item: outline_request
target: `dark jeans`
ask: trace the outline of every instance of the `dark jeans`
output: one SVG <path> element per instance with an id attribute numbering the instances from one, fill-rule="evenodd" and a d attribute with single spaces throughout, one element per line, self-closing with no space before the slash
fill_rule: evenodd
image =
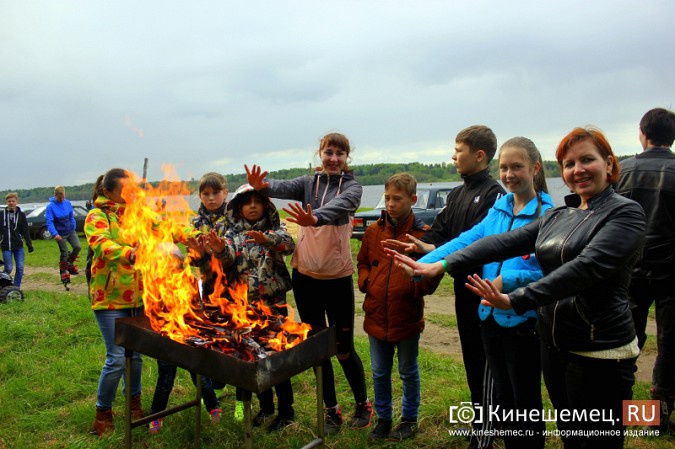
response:
<path id="1" fill-rule="evenodd" d="M 502 327 L 490 316 L 481 327 L 486 356 L 494 379 L 496 402 L 503 410 L 542 410 L 540 348 L 539 339 L 535 332 L 535 318 L 513 328 Z M 543 449 L 545 445 L 545 424 L 543 420 L 518 419 L 514 421 L 501 423 L 504 429 L 519 429 L 532 431 L 534 437 L 504 437 L 506 449 L 521 448 Z"/>
<path id="2" fill-rule="evenodd" d="M 356 352 L 353 344 L 354 326 L 354 296 L 353 281 L 351 276 L 336 279 L 318 280 L 305 275 L 294 269 L 292 276 L 293 289 L 296 303 L 302 322 L 310 324 L 312 328 L 310 335 L 327 327 L 326 318 L 328 319 L 328 326 L 336 326 L 337 356 L 354 396 L 355 402 L 361 402 L 367 399 L 364 369 L 361 360 Z M 330 360 L 323 363 L 323 379 L 324 401 L 326 407 L 334 407 L 337 403 L 333 368 Z"/>
<path id="3" fill-rule="evenodd" d="M 63 236 L 61 240 L 57 242 L 60 252 L 60 262 L 68 262 L 70 257 L 73 261 L 79 254 L 81 250 L 80 242 L 76 231 L 72 231 L 69 235 Z M 69 253 L 67 243 L 70 243 L 72 249 Z"/>
<path id="4" fill-rule="evenodd" d="M 157 359 L 158 373 L 156 386 L 151 407 L 151 412 L 155 413 L 166 410 L 170 394 L 173 388 L 177 370 L 177 366 Z M 202 396 L 205 407 L 208 411 L 221 407 L 215 393 L 211 380 L 207 377 L 201 375 L 202 389 Z M 196 384 L 196 374 L 190 373 L 193 383 Z"/>
<path id="5" fill-rule="evenodd" d="M 618 436 L 563 437 L 565 449 L 618 449 L 623 448 L 625 426 L 621 425 L 622 413 L 622 401 L 632 399 L 632 389 L 634 382 L 633 372 L 635 359 L 615 360 L 596 359 L 559 351 L 541 344 L 541 359 L 545 382 L 554 408 L 559 414 L 561 410 L 589 414 L 593 411 L 599 411 L 601 417 L 611 417 L 613 421 L 600 419 L 596 421 L 588 419 L 584 420 L 558 420 L 557 425 L 559 430 L 581 430 L 620 431 Z"/>
<path id="6" fill-rule="evenodd" d="M 675 278 L 659 280 L 633 279 L 630 288 L 630 296 L 632 304 L 632 313 L 640 348 L 642 349 L 646 340 L 646 326 L 649 308 L 655 301 L 657 340 L 657 355 L 653 369 L 651 395 L 652 399 L 657 399 L 667 402 L 671 409 L 675 398 Z"/>

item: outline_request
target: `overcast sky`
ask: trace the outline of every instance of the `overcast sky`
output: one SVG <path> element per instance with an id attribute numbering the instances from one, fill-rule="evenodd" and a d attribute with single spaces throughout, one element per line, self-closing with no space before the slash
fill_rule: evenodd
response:
<path id="1" fill-rule="evenodd" d="M 199 178 L 204 172 L 241 173 L 245 162 L 271 170 L 309 165 L 322 135 L 332 131 L 344 132 L 352 142 L 352 163 L 450 161 L 456 131 L 473 124 L 486 124 L 494 130 L 500 143 L 518 134 L 532 138 L 548 160 L 561 138 L 575 126 L 593 124 L 605 132 L 618 155 L 639 152 L 638 121 L 651 107 L 675 108 L 675 0 L 458 1 L 296 1 L 0 0 L 0 190 L 88 183 L 113 166 L 142 172 L 143 158 L 149 157 L 149 180 L 163 179 L 162 163 L 174 164 L 181 179 Z"/>

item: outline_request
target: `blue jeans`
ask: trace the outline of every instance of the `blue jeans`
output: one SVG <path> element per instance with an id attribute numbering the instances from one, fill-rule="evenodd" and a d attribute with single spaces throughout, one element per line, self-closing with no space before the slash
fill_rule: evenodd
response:
<path id="1" fill-rule="evenodd" d="M 379 419 L 392 420 L 392 372 L 394 353 L 398 350 L 398 367 L 399 375 L 403 383 L 402 414 L 402 419 L 411 421 L 417 419 L 420 402 L 420 376 L 418 364 L 419 336 L 398 342 L 388 342 L 369 336 L 371 361 L 375 397 L 374 406 Z"/>
<path id="2" fill-rule="evenodd" d="M 22 280 L 24 269 L 24 265 L 25 255 L 23 247 L 22 247 L 11 250 L 3 250 L 2 253 L 4 264 L 4 272 L 10 275 L 14 267 L 13 265 L 12 256 L 13 256 L 16 267 L 16 271 L 15 275 L 13 279 L 14 285 L 18 288 L 20 288 Z"/>
<path id="3" fill-rule="evenodd" d="M 131 309 L 99 310 L 94 311 L 106 348 L 106 360 L 101 373 L 98 386 L 96 406 L 97 410 L 112 409 L 120 379 L 123 381 L 123 393 L 127 387 L 124 383 L 124 375 L 126 363 L 124 347 L 114 344 L 115 330 L 115 319 L 120 318 L 143 315 L 142 307 Z M 139 353 L 134 352 L 132 358 L 132 392 L 132 396 L 137 396 L 141 394 L 142 359 Z"/>

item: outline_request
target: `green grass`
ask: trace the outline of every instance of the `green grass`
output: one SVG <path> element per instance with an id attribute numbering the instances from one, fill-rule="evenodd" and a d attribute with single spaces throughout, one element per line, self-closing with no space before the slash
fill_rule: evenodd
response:
<path id="1" fill-rule="evenodd" d="M 25 302 L 0 305 L 0 435 L 0 449 L 49 448 L 80 448 L 109 449 L 123 447 L 123 398 L 120 386 L 115 406 L 117 431 L 108 438 L 100 439 L 89 434 L 93 422 L 97 383 L 105 355 L 105 349 L 86 296 L 72 293 L 33 292 L 28 292 Z M 421 349 L 419 361 L 422 380 L 422 402 L 420 412 L 420 431 L 413 440 L 393 445 L 367 443 L 367 432 L 346 429 L 327 440 L 326 447 L 363 449 L 375 447 L 426 448 L 465 448 L 467 443 L 461 437 L 448 437 L 448 407 L 470 399 L 462 364 L 452 359 Z M 276 449 L 301 447 L 314 437 L 315 415 L 315 381 L 311 369 L 293 378 L 297 424 L 279 434 L 269 435 L 260 430 L 253 430 L 254 447 Z M 192 446 L 194 433 L 194 408 L 167 417 L 160 435 L 150 435 L 145 428 L 133 429 L 133 446 L 154 449 L 181 449 Z M 222 393 L 223 421 L 214 427 L 202 407 L 201 449 L 242 447 L 243 431 L 241 424 L 233 421 L 234 389 L 229 385 Z M 54 241 L 36 241 L 35 252 L 27 256 L 27 265 L 54 267 L 59 253 Z M 193 398 L 194 388 L 186 372 L 180 369 L 169 405 L 174 406 Z M 337 393 L 346 417 L 352 412 L 353 399 L 339 364 L 334 360 Z M 149 409 L 156 378 L 156 363 L 146 356 L 143 371 L 143 406 Z M 664 449 L 673 447 L 675 437 L 627 439 L 626 448 Z M 367 340 L 358 336 L 355 340 L 356 349 L 364 363 L 369 393 L 373 396 Z M 394 372 L 394 416 L 400 416 L 401 382 Z M 648 399 L 650 385 L 640 382 L 634 389 L 635 399 Z M 428 320 L 449 327 L 457 326 L 442 314 L 429 314 Z M 561 441 L 550 439 L 546 448 L 562 449 Z M 29 276 L 26 283 L 32 279 L 51 280 L 43 273 Z M 254 413 L 258 402 L 253 398 Z M 545 408 L 551 408 L 547 398 Z"/>
<path id="2" fill-rule="evenodd" d="M 449 315 L 437 313 L 425 313 L 425 319 L 430 322 L 443 327 L 455 329 L 457 328 L 457 323 L 455 315 Z"/>

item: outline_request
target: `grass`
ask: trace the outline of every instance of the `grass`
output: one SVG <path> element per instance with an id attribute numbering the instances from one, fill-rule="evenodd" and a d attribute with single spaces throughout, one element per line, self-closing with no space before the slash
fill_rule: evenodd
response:
<path id="1" fill-rule="evenodd" d="M 120 387 L 115 405 L 117 430 L 111 437 L 102 439 L 89 434 L 93 421 L 97 383 L 105 355 L 105 350 L 86 295 L 32 291 L 27 294 L 25 302 L 0 305 L 0 449 L 49 448 L 80 448 L 109 449 L 123 447 L 123 395 Z M 369 448 L 374 447 L 427 448 L 464 448 L 467 444 L 463 437 L 449 437 L 448 408 L 470 398 L 462 364 L 447 357 L 421 349 L 419 359 L 422 381 L 422 398 L 419 433 L 413 440 L 393 445 L 367 443 L 367 431 L 345 429 L 336 436 L 327 438 L 326 448 Z M 254 429 L 253 438 L 255 448 L 299 448 L 314 437 L 315 415 L 314 377 L 311 370 L 293 378 L 297 424 L 278 434 L 270 435 Z M 145 428 L 133 429 L 133 446 L 154 449 L 181 449 L 192 446 L 194 434 L 194 408 L 167 417 L 160 435 L 150 435 Z M 219 425 L 212 425 L 202 407 L 201 449 L 243 447 L 243 430 L 241 424 L 233 421 L 234 387 L 228 386 L 222 392 L 223 419 Z M 36 251 L 27 257 L 27 264 L 57 269 L 53 263 L 59 254 L 53 241 L 35 243 Z M 169 406 L 177 405 L 193 398 L 194 389 L 187 373 L 180 369 Z M 339 364 L 334 360 L 337 393 L 346 417 L 352 413 L 353 399 Z M 149 409 L 156 378 L 156 363 L 146 356 L 143 371 L 143 406 Z M 671 449 L 675 437 L 627 439 L 626 448 Z M 356 349 L 363 360 L 369 392 L 372 388 L 367 339 L 356 337 Z M 401 383 L 394 372 L 394 416 L 400 416 Z M 649 384 L 641 383 L 634 387 L 635 399 L 648 399 Z M 429 319 L 451 327 L 453 323 L 439 314 L 432 314 Z M 563 446 L 558 439 L 547 441 L 547 448 L 559 449 Z M 254 412 L 258 410 L 254 397 Z"/>

